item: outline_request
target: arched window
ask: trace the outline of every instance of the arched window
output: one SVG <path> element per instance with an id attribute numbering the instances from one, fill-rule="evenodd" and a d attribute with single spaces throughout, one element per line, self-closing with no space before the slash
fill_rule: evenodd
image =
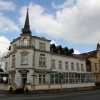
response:
<path id="1" fill-rule="evenodd" d="M 28 40 L 25 38 L 23 41 L 23 46 L 27 46 L 28 44 Z"/>

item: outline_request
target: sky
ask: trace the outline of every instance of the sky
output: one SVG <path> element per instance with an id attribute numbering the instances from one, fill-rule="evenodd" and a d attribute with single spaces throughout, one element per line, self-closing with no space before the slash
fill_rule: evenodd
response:
<path id="1" fill-rule="evenodd" d="M 63 47 L 68 47 L 68 49 L 69 49 L 73 48 L 75 52 L 73 53 L 77 54 L 86 52 L 96 50 L 97 43 L 100 43 L 100 0 L 0 0 L 0 57 L 4 56 L 8 51 L 9 46 L 11 41 L 14 39 L 18 38 L 22 32 L 23 31 L 21 31 L 24 26 L 27 9 L 27 5 L 29 4 L 29 15 L 30 27 L 33 36 L 43 37 L 47 39 L 51 40 L 51 43 L 55 43 L 56 45 L 60 45 Z"/>

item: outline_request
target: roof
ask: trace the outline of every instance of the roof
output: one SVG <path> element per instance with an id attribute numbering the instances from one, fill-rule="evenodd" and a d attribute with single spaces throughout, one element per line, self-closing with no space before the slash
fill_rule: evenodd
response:
<path id="1" fill-rule="evenodd" d="M 83 56 L 87 58 L 91 58 L 96 57 L 97 53 L 97 50 L 93 50 L 95 51 L 91 51 L 84 53 L 78 54 L 82 56 Z"/>

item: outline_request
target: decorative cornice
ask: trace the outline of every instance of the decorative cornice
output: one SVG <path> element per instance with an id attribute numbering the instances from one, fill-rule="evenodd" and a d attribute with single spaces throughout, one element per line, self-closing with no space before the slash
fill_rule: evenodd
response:
<path id="1" fill-rule="evenodd" d="M 24 50 L 25 51 L 19 52 L 22 54 L 28 54 L 30 52 L 28 52 Z"/>
<path id="2" fill-rule="evenodd" d="M 45 37 L 40 37 L 32 36 L 32 38 L 34 38 L 45 41 L 50 42 L 52 41 L 44 38 Z"/>
<path id="3" fill-rule="evenodd" d="M 16 38 L 18 39 L 13 39 L 12 43 L 11 41 L 10 44 L 11 44 L 15 42 L 21 38 L 21 37 Z"/>

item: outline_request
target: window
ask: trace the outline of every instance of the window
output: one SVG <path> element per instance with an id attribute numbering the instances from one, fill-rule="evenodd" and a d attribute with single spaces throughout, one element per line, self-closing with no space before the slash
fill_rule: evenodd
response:
<path id="1" fill-rule="evenodd" d="M 97 70 L 97 63 L 95 63 L 95 70 Z"/>
<path id="2" fill-rule="evenodd" d="M 15 58 L 13 58 L 12 61 L 12 67 L 15 67 Z"/>
<path id="3" fill-rule="evenodd" d="M 41 66 L 45 66 L 46 64 L 46 58 L 44 57 L 39 57 L 39 65 Z"/>
<path id="4" fill-rule="evenodd" d="M 28 64 L 27 58 L 28 59 L 27 55 L 22 55 L 22 64 Z"/>
<path id="5" fill-rule="evenodd" d="M 84 71 L 83 66 L 83 64 L 81 64 L 81 71 Z"/>
<path id="6" fill-rule="evenodd" d="M 69 73 L 64 73 L 63 76 L 63 83 L 69 83 Z"/>
<path id="7" fill-rule="evenodd" d="M 62 68 L 62 61 L 59 61 L 59 68 Z"/>
<path id="8" fill-rule="evenodd" d="M 44 84 L 45 82 L 45 75 L 41 74 L 39 76 L 39 84 Z"/>
<path id="9" fill-rule="evenodd" d="M 16 45 L 17 44 L 13 45 L 13 51 L 16 50 Z"/>
<path id="10" fill-rule="evenodd" d="M 7 70 L 8 64 L 8 62 L 6 62 L 5 66 L 5 70 Z"/>
<path id="11" fill-rule="evenodd" d="M 55 67 L 55 60 L 51 60 L 51 67 Z"/>
<path id="12" fill-rule="evenodd" d="M 68 69 L 68 62 L 65 62 L 65 69 Z"/>
<path id="13" fill-rule="evenodd" d="M 78 71 L 79 69 L 79 63 L 76 63 L 76 67 Z"/>
<path id="14" fill-rule="evenodd" d="M 75 77 L 74 73 L 69 73 L 69 83 L 75 83 Z"/>
<path id="15" fill-rule="evenodd" d="M 54 71 L 52 71 L 51 74 L 51 83 L 54 84 L 58 84 L 58 73 Z"/>
<path id="16" fill-rule="evenodd" d="M 11 75 L 11 81 L 10 79 L 11 84 L 13 82 L 15 82 L 15 75 Z"/>
<path id="17" fill-rule="evenodd" d="M 23 46 L 27 46 L 28 44 L 28 40 L 25 38 L 23 41 Z"/>
<path id="18" fill-rule="evenodd" d="M 39 45 L 39 49 L 44 50 L 45 50 L 45 43 L 41 43 L 40 41 Z"/>
<path id="19" fill-rule="evenodd" d="M 71 69 L 74 70 L 74 63 L 71 63 Z"/>
<path id="20" fill-rule="evenodd" d="M 21 74 L 22 78 L 27 78 L 27 74 Z"/>

